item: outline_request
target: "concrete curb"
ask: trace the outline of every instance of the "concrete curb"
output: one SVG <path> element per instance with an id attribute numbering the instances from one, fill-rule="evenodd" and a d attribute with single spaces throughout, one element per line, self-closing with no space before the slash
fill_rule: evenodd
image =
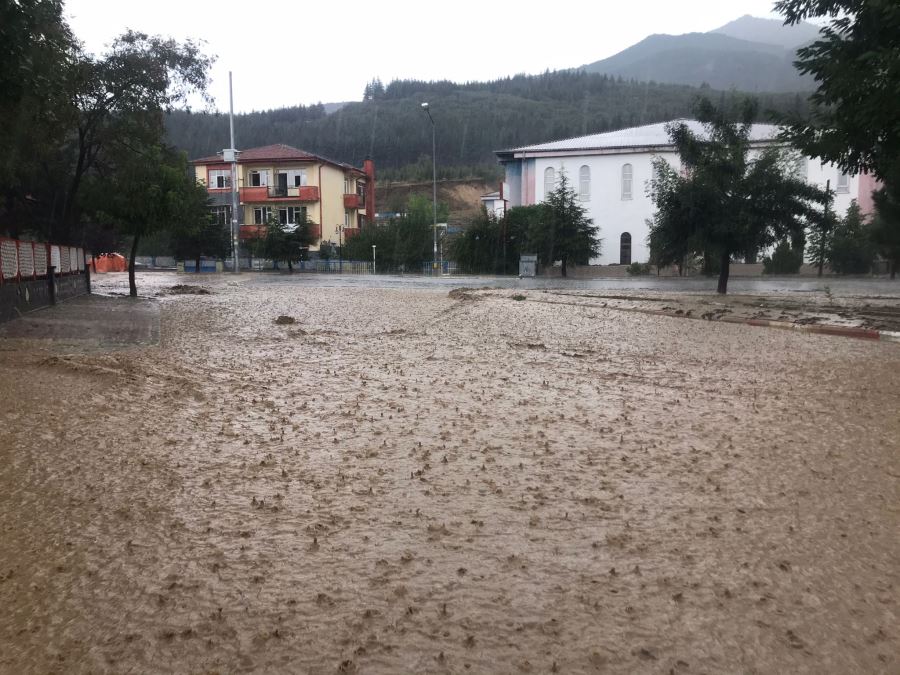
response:
<path id="1" fill-rule="evenodd" d="M 884 331 L 863 328 L 815 324 L 799 324 L 782 321 L 725 316 L 715 319 L 709 319 L 699 316 L 679 314 L 658 310 L 640 308 L 618 307 L 608 305 L 602 306 L 594 304 L 571 302 L 567 301 L 559 302 L 528 298 L 532 302 L 539 302 L 547 304 L 559 304 L 638 313 L 680 319 L 689 319 L 706 321 L 712 323 L 718 322 L 790 330 L 801 332 L 879 341 L 900 343 L 900 332 Z"/>

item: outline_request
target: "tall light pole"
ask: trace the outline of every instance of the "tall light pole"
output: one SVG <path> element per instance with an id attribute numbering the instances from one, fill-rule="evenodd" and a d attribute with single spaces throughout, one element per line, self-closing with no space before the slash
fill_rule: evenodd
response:
<path id="1" fill-rule="evenodd" d="M 374 276 L 376 273 L 376 245 L 373 244 L 372 247 L 373 264 L 373 268 L 372 270 Z"/>
<path id="2" fill-rule="evenodd" d="M 430 113 L 429 103 L 424 102 L 420 105 L 426 113 L 432 125 L 432 148 L 433 170 L 433 262 L 433 270 L 438 257 L 437 228 L 437 212 L 436 189 L 436 154 L 435 131 L 435 123 Z M 438 272 L 442 275 L 442 269 Z"/>
<path id="3" fill-rule="evenodd" d="M 230 146 L 229 150 L 231 162 L 232 204 L 231 231 L 232 239 L 233 273 L 239 273 L 239 229 L 238 210 L 239 206 L 238 189 L 237 162 L 237 153 L 235 148 L 234 135 L 232 74 L 229 70 L 229 89 L 230 111 L 229 117 L 230 133 Z"/>

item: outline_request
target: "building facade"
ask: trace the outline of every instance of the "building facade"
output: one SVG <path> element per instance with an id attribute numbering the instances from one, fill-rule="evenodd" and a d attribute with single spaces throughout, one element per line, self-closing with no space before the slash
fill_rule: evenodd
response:
<path id="1" fill-rule="evenodd" d="M 316 241 L 309 249 L 317 252 L 323 240 L 338 243 L 359 232 L 374 214 L 375 198 L 375 168 L 372 160 L 366 160 L 362 169 L 330 160 L 284 144 L 277 144 L 240 151 L 237 163 L 237 184 L 239 196 L 238 222 L 240 226 L 240 238 L 245 241 L 264 236 L 266 224 L 273 215 L 283 224 L 294 225 L 306 217 L 311 224 Z M 223 160 L 222 153 L 214 156 L 192 160 L 197 180 L 206 186 L 216 218 L 223 226 L 231 223 L 232 195 L 231 164 Z"/>
<path id="2" fill-rule="evenodd" d="M 626 264 L 649 261 L 648 222 L 654 215 L 654 207 L 648 192 L 654 158 L 660 157 L 676 168 L 680 168 L 680 160 L 669 140 L 665 122 L 501 151 L 496 154 L 506 173 L 504 192 L 509 207 L 540 203 L 556 186 L 560 175 L 564 171 L 588 215 L 600 229 L 601 253 L 591 264 Z M 852 200 L 857 200 L 864 212 L 871 212 L 871 192 L 877 187 L 873 177 L 866 175 L 851 176 L 843 173 L 834 166 L 796 153 L 792 162 L 795 174 L 824 189 L 827 180 L 835 193 L 834 208 L 839 215 L 845 213 Z M 757 124 L 752 126 L 750 138 L 753 146 L 759 150 L 777 144 L 778 126 Z M 675 120 L 686 123 L 698 136 L 704 133 L 702 125 L 694 120 Z"/>

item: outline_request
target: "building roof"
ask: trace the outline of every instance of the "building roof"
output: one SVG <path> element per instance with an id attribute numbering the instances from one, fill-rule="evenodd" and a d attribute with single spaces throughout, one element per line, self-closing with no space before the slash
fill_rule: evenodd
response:
<path id="1" fill-rule="evenodd" d="M 634 127 L 608 132 L 577 137 L 550 142 L 496 151 L 497 155 L 502 159 L 511 159 L 515 157 L 522 157 L 522 153 L 548 155 L 559 153 L 570 154 L 574 151 L 619 151 L 629 149 L 645 148 L 654 149 L 672 147 L 666 128 L 670 124 L 685 123 L 692 132 L 702 137 L 706 132 L 702 124 L 697 120 L 677 119 L 671 121 Z M 753 124 L 750 133 L 750 140 L 754 142 L 767 142 L 775 140 L 780 127 L 767 124 Z"/>
<path id="2" fill-rule="evenodd" d="M 242 163 L 266 161 L 319 161 L 349 170 L 364 173 L 361 169 L 348 164 L 339 162 L 284 144 L 273 144 L 239 151 L 238 162 Z M 224 161 L 221 152 L 215 155 L 191 160 L 192 164 L 205 164 L 220 163 Z"/>
<path id="3" fill-rule="evenodd" d="M 500 200 L 500 191 L 495 191 L 490 193 L 482 195 L 480 200 Z"/>

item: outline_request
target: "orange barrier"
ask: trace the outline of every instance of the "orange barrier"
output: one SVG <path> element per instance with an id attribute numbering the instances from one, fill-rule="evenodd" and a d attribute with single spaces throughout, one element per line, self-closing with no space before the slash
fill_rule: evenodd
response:
<path id="1" fill-rule="evenodd" d="M 96 273 L 119 272 L 127 271 L 128 264 L 126 258 L 121 255 L 116 253 L 110 254 L 101 254 L 95 257 L 90 261 L 91 269 Z"/>

